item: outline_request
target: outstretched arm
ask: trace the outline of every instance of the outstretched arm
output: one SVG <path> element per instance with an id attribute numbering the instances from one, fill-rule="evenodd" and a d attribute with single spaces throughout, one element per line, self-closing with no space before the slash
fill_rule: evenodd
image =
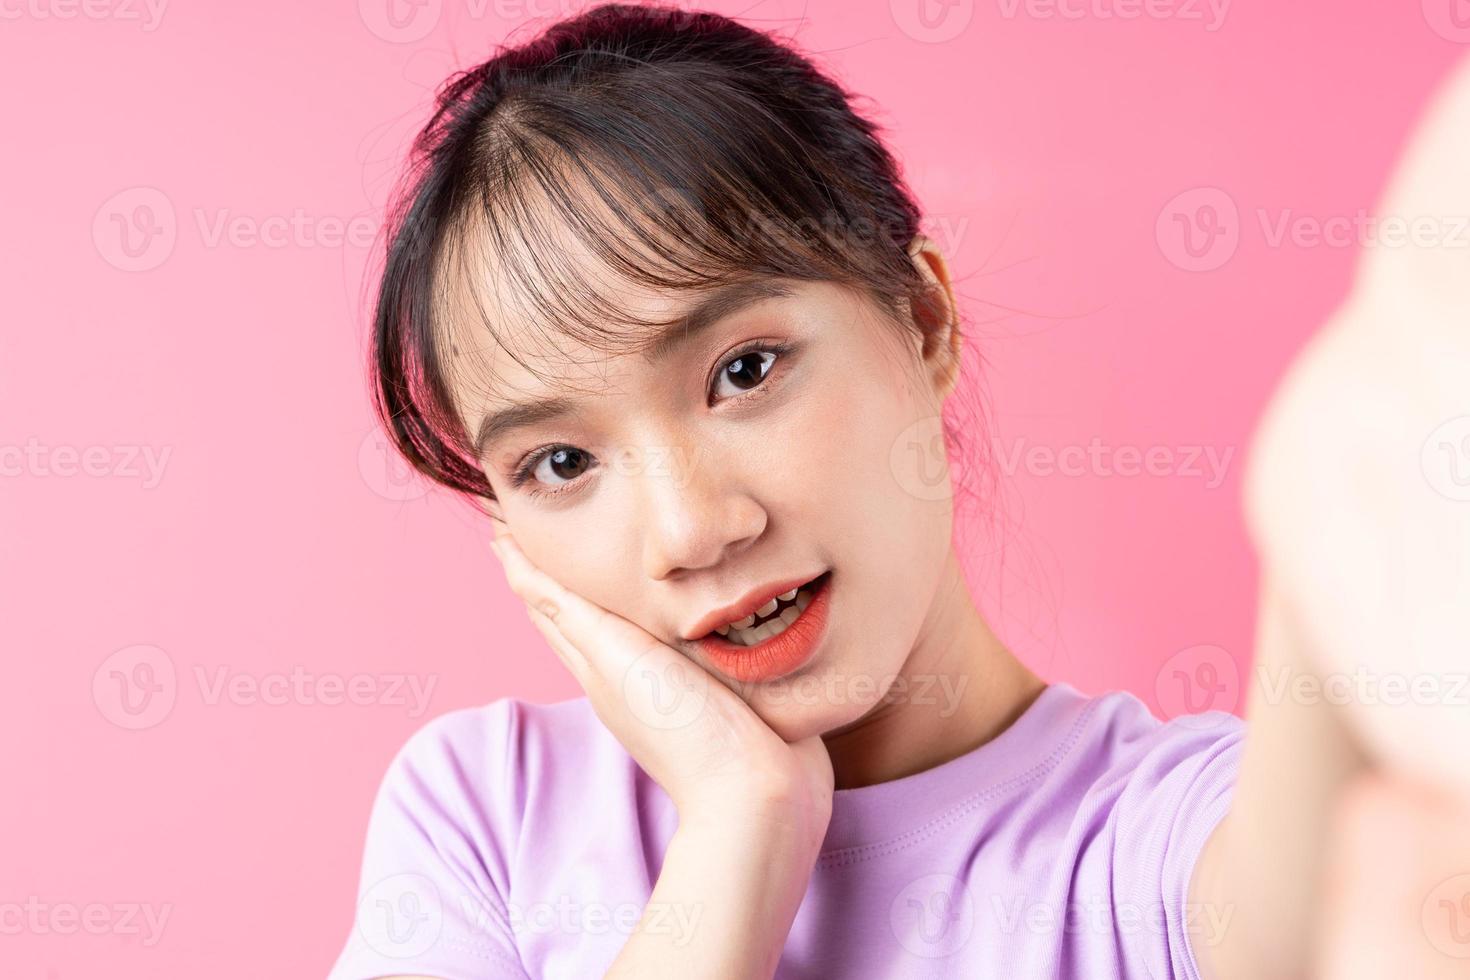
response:
<path id="1" fill-rule="evenodd" d="M 1212 945 L 1196 935 L 1191 940 L 1205 980 L 1282 980 L 1306 976 L 1319 932 L 1320 889 L 1329 857 L 1326 829 L 1348 782 L 1368 764 L 1338 706 L 1310 695 L 1319 679 L 1300 630 L 1273 583 L 1262 587 L 1258 616 L 1255 672 L 1247 707 L 1248 734 L 1231 808 L 1203 848 L 1190 884 L 1190 905 L 1216 913 L 1203 920 L 1231 923 Z"/>
<path id="2" fill-rule="evenodd" d="M 1411 237 L 1399 248 L 1383 246 L 1365 253 L 1354 291 L 1343 308 L 1293 363 L 1255 438 L 1246 479 L 1246 515 L 1261 562 L 1263 583 L 1245 757 L 1231 808 L 1202 853 L 1191 887 L 1191 900 L 1228 907 L 1236 914 L 1228 935 L 1213 947 L 1195 949 L 1208 980 L 1251 980 L 1308 975 L 1315 944 L 1348 940 L 1340 931 L 1325 939 L 1322 912 L 1327 884 L 1355 877 L 1339 863 L 1372 857 L 1349 849 L 1329 859 L 1328 841 L 1349 780 L 1364 775 L 1426 786 L 1470 804 L 1470 657 L 1465 639 L 1470 636 L 1470 249 L 1457 241 Z M 1470 213 L 1470 61 L 1465 60 L 1435 104 L 1392 184 L 1381 213 L 1409 223 Z"/>

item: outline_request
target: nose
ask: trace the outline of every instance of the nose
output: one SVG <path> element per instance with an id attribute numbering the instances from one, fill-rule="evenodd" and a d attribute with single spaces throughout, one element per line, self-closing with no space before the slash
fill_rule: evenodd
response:
<path id="1" fill-rule="evenodd" d="M 662 453 L 651 454 L 631 477 L 637 482 L 640 526 L 644 529 L 642 556 L 646 576 L 660 581 L 705 568 L 715 567 L 747 549 L 763 533 L 768 519 L 765 510 L 751 495 L 738 473 L 749 472 L 751 464 L 744 460 L 729 460 L 723 453 L 706 445 L 683 442 L 670 444 Z"/>

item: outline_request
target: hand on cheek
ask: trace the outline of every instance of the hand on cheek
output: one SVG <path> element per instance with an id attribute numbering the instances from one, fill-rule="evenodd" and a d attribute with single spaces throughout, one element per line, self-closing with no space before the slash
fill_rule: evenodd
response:
<path id="1" fill-rule="evenodd" d="M 818 735 L 787 744 L 738 697 L 689 658 L 632 623 L 560 584 L 526 558 L 511 535 L 498 530 L 492 548 L 500 559 L 512 591 L 524 601 L 534 624 L 583 688 L 595 713 L 635 760 L 672 798 L 683 822 L 735 825 L 734 833 L 774 831 L 797 834 L 799 845 L 815 854 L 830 818 L 834 778 L 828 751 Z"/>

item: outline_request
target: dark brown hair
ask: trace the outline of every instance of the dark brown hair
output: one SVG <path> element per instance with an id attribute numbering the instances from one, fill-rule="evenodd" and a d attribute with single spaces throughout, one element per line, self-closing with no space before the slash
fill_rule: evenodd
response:
<path id="1" fill-rule="evenodd" d="M 569 229 L 578 243 L 626 280 L 662 289 L 695 290 L 731 280 L 776 277 L 837 282 L 863 291 L 900 324 L 928 323 L 934 297 L 906 252 L 922 217 L 875 125 L 853 111 L 854 98 L 789 45 L 720 15 L 652 6 L 606 4 L 555 24 L 538 36 L 451 77 L 440 87 L 432 117 L 413 143 L 410 166 L 389 216 L 387 254 L 376 304 L 371 367 L 375 407 L 398 449 L 415 468 L 440 484 L 486 500 L 495 499 L 450 395 L 445 304 L 453 265 L 477 254 L 491 256 L 515 301 L 534 312 L 534 323 L 605 351 L 637 344 L 639 322 L 611 305 L 568 265 L 555 233 Z M 495 318 L 481 309 L 483 327 L 498 341 Z"/>

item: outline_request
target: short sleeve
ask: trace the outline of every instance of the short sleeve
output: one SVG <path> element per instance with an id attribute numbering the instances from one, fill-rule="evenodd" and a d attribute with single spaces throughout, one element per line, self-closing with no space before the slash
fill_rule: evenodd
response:
<path id="1" fill-rule="evenodd" d="M 1225 711 L 1178 717 L 1159 726 L 1139 744 L 1135 763 L 1116 801 L 1111 867 L 1117 930 L 1127 976 L 1142 976 L 1154 980 L 1202 980 L 1194 950 L 1202 945 L 1221 941 L 1233 910 L 1190 905 L 1188 895 L 1192 874 L 1204 845 L 1228 810 L 1238 774 L 1244 738 L 1244 722 Z"/>
<path id="2" fill-rule="evenodd" d="M 353 927 L 328 980 L 360 980 L 399 975 L 420 975 L 451 980 L 502 978 L 528 979 L 516 948 L 507 908 L 507 854 L 518 832 L 514 756 L 515 703 L 509 698 L 478 708 L 455 711 L 433 720 L 413 735 L 391 762 L 382 781 L 369 818 Z"/>

